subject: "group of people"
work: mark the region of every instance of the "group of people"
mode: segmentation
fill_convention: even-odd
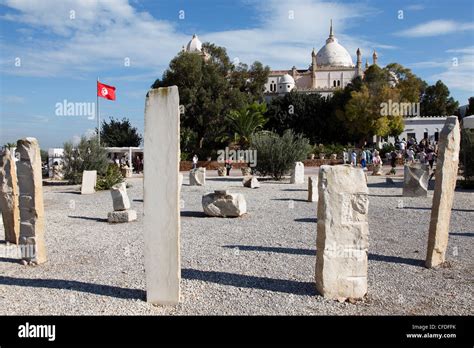
[[[120,158],[116,153],[113,157],[113,159],[111,155],[108,156],[109,159],[109,163],[113,163],[117,165],[120,169],[126,167],[130,168],[130,161],[127,155],[122,155]],[[144,165],[143,158],[139,155],[137,155],[133,160],[133,168],[136,173],[139,173],[143,172],[143,163]]]
[[[418,162],[424,164],[428,164],[432,170],[437,154],[437,143],[431,143],[426,139],[424,139],[418,143],[415,138],[411,137],[407,142],[404,137],[402,140],[396,139],[394,150],[386,154],[387,158],[390,162],[392,168],[395,168],[398,160],[405,163],[413,163]],[[344,163],[349,163],[353,166],[359,166],[366,171],[368,165],[371,164],[382,167],[382,159],[379,153],[376,149],[371,150],[367,148],[362,148],[358,153],[354,148],[350,153],[344,149],[343,156]]]
[[[437,154],[438,146],[436,142],[430,144],[427,139],[423,139],[418,143],[415,138],[411,137],[407,142],[404,137],[402,140],[396,139],[395,146],[395,155],[391,154],[391,157],[398,155],[405,159],[406,163],[413,163],[417,161],[423,164],[428,164],[432,170]]]

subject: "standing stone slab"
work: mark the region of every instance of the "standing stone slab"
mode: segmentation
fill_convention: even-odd
[[[319,195],[317,217],[317,250],[315,279],[317,290],[325,297],[338,300],[353,299],[361,299],[367,292],[368,240],[368,190],[363,170],[346,165],[330,166],[324,165],[320,167],[319,178]]]
[[[458,118],[455,115],[447,118],[446,122],[440,134],[439,147],[436,169],[435,180],[435,185],[431,215],[426,263],[426,267],[430,268],[438,266],[444,262],[448,241],[449,226],[453,202],[458,170],[460,143],[460,130]]]
[[[405,165],[404,170],[403,196],[408,197],[426,197],[428,192],[429,170],[429,166],[422,164],[413,164],[409,165]]]
[[[318,177],[316,176],[311,176],[309,177],[308,178],[308,202],[314,202],[318,201]]]
[[[11,243],[18,244],[20,231],[19,197],[16,169],[15,161],[10,151],[7,148],[4,153],[0,157],[0,209],[2,214],[5,233],[5,241]]]
[[[201,186],[205,185],[206,175],[206,168],[202,167],[194,169],[192,169],[189,174],[189,178],[190,186]]]
[[[81,190],[81,194],[91,194],[95,193],[95,188],[97,181],[97,173],[96,169],[91,171],[83,171],[82,181]]]
[[[180,150],[180,135],[179,98],[177,86],[149,90],[146,100],[145,113],[145,129],[144,144],[146,164],[144,168],[144,212],[145,264],[147,301],[154,304],[177,304],[180,300],[180,279],[181,275],[180,262],[180,239],[179,172]]]
[[[293,184],[300,184],[304,183],[304,164],[301,162],[295,162],[294,168],[293,169],[291,175],[290,183]]]
[[[43,263],[47,260],[44,236],[44,213],[42,183],[42,174],[40,150],[38,142],[35,138],[26,138],[18,140],[16,152],[20,154],[20,159],[17,163],[17,167],[19,190],[20,195],[19,199],[20,215],[20,236],[19,240],[22,258],[23,260],[38,264]]]
[[[131,206],[129,198],[127,194],[126,188],[126,184],[127,183],[123,182],[113,186],[110,190],[113,202],[113,207],[114,211],[121,211],[125,210],[130,209]]]

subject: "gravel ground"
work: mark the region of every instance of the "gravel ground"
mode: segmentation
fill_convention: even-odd
[[[383,177],[369,177],[370,202],[369,213],[370,234],[368,295],[366,300],[353,304],[327,300],[317,294],[314,283],[316,232],[316,203],[306,202],[306,184],[297,185],[267,181],[262,182],[261,188],[254,190],[242,187],[240,177],[219,178],[209,176],[206,187],[189,186],[186,174],[181,194],[183,198],[181,244],[182,268],[182,303],[177,306],[156,307],[145,302],[145,282],[142,231],[142,179],[136,178],[128,180],[133,185],[128,190],[133,207],[138,213],[138,221],[126,224],[111,225],[106,222],[107,213],[113,209],[109,191],[80,196],[78,186],[44,186],[48,262],[36,267],[19,265],[15,247],[0,243],[0,315],[151,315],[155,314],[208,315],[441,315],[473,315],[474,245],[474,192],[456,191],[452,216],[446,268],[430,270],[423,267],[425,257],[432,191],[427,198],[402,198],[401,179],[395,179],[395,185],[386,184]],[[204,217],[200,201],[203,194],[222,188],[245,194],[249,213],[242,218],[226,219]],[[3,236],[3,226],[0,225],[0,240]]]

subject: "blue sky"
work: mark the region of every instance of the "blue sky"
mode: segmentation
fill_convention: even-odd
[[[311,61],[311,48],[320,49],[328,35],[329,19],[333,18],[335,35],[355,60],[355,51],[359,46],[364,58],[370,58],[374,48],[378,51],[380,65],[397,62],[412,69],[419,76],[431,84],[441,78],[448,86],[453,96],[463,104],[467,104],[467,98],[474,95],[474,4],[471,0],[403,1],[386,0],[346,1],[331,2],[315,0],[282,1],[278,0],[165,0],[0,0],[0,145],[27,136],[38,137],[42,148],[62,146],[63,142],[91,132],[97,122],[86,115],[56,116],[56,105],[64,101],[80,103],[95,103],[95,85],[97,76],[105,83],[116,87],[117,101],[100,100],[101,117],[127,117],[143,133],[144,97],[152,82],[161,75],[170,61],[195,32],[203,42],[208,41],[226,47],[231,58],[246,63],[258,60],[274,69],[307,68]]]

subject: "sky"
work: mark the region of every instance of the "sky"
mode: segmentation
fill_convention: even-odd
[[[225,47],[232,61],[250,64],[257,60],[273,69],[309,68],[312,48],[320,50],[329,34],[329,21],[333,20],[334,34],[355,60],[357,47],[361,49],[364,63],[367,57],[370,63],[373,50],[377,51],[381,67],[393,62],[401,63],[431,85],[440,79],[448,86],[453,97],[463,105],[474,95],[474,2],[470,0],[376,0],[354,1],[285,0],[0,0],[0,145],[28,136],[37,137],[42,148],[59,147],[66,141],[76,141],[80,136],[92,133],[98,121],[85,110],[78,109],[70,114],[59,106],[65,103],[86,104],[93,110],[96,100],[96,80],[116,87],[116,101],[99,100],[101,119],[127,117],[143,135],[145,95],[156,78],[160,78],[171,60],[196,33],[202,42],[211,42]]]

